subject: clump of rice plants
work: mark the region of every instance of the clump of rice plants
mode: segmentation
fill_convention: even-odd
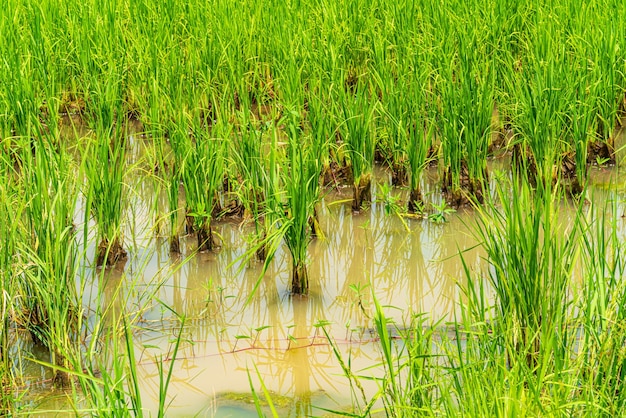
[[[49,349],[53,364],[59,368],[55,370],[55,382],[62,386],[69,384],[68,368],[72,357],[78,354],[78,338],[82,321],[81,304],[77,291],[76,278],[78,255],[73,218],[78,193],[74,176],[75,170],[63,146],[57,147],[46,138],[38,137],[32,151],[29,146],[24,152],[24,191],[29,198],[25,211],[30,240],[23,242],[20,248],[25,266],[20,274],[20,289],[23,299],[24,308],[21,320],[29,331],[34,343],[41,344]]]
[[[90,100],[91,116],[91,124],[94,131],[94,137],[88,142],[87,149],[83,157],[85,165],[85,174],[87,178],[87,207],[92,213],[97,225],[98,237],[95,260],[96,266],[114,266],[117,262],[126,258],[127,254],[124,248],[121,227],[123,208],[124,177],[126,173],[126,142],[123,122],[120,118],[121,104],[117,83],[115,79],[96,83]]]
[[[618,221],[619,217],[617,202],[613,201],[605,204],[590,205],[582,225],[581,254],[583,272],[582,278],[581,301],[577,304],[581,313],[580,325],[582,330],[579,344],[580,362],[580,376],[583,386],[581,396],[594,401],[598,410],[606,411],[608,415],[619,414],[626,405],[626,393],[622,390],[626,377],[626,360],[624,356],[624,347],[626,343],[626,329],[623,325],[624,321],[624,313],[622,308],[626,302],[626,287],[622,280],[626,267],[624,256],[624,244],[619,235]]]
[[[563,138],[567,121],[567,108],[570,98],[570,92],[560,68],[567,65],[566,51],[562,46],[562,34],[555,28],[556,23],[552,22],[550,16],[544,16],[545,11],[541,11],[538,18],[544,31],[529,48],[529,54],[519,74],[513,74],[514,94],[518,102],[513,119],[513,126],[517,134],[517,139],[514,149],[515,162],[521,171],[529,173],[528,180],[533,183],[544,182],[553,182],[562,177],[561,163],[565,155],[570,151],[568,143]]]
[[[192,127],[191,137],[179,130],[176,134],[177,147],[184,147],[185,151],[184,158],[180,167],[183,183],[187,208],[187,224],[191,231],[197,234],[198,251],[211,251],[217,248],[217,243],[211,226],[213,218],[219,213],[219,198],[218,194],[224,178],[224,156],[226,141],[229,136],[230,128],[219,123],[209,131],[204,127],[196,123]]]
[[[493,65],[480,47],[481,41],[478,34],[470,31],[469,33],[457,33],[454,38],[457,47],[441,55],[444,61],[439,64],[439,94],[441,102],[441,109],[438,119],[438,128],[442,146],[444,175],[442,187],[448,202],[458,207],[472,199],[483,201],[488,175],[487,170],[487,154],[491,136],[491,123],[494,99],[494,87],[495,73]]]
[[[269,161],[263,153],[264,143],[264,126],[256,127],[251,121],[244,118],[234,136],[232,143],[233,149],[231,153],[241,177],[238,193],[248,215],[252,217],[255,229],[254,239],[258,242],[262,242],[267,238],[271,222],[267,205],[267,199],[274,194],[271,178],[277,175],[271,172],[272,168],[271,161],[275,162],[276,150],[272,147]],[[259,261],[265,261],[267,253],[264,245],[260,245],[256,253]]]
[[[544,347],[552,348],[566,326],[564,322],[568,315],[569,298],[568,291],[577,256],[578,228],[576,223],[580,217],[575,217],[575,225],[560,225],[558,216],[559,192],[540,183],[537,190],[532,190],[527,179],[522,176],[522,181],[510,181],[512,200],[501,185],[498,190],[498,201],[489,203],[490,215],[483,215],[478,228],[478,234],[481,239],[491,268],[488,277],[495,292],[499,326],[505,327],[507,338],[505,343],[512,362],[525,358],[527,365],[531,370],[543,362],[542,358],[555,355],[545,351]]]
[[[286,158],[282,169],[285,192],[285,206],[278,218],[282,224],[280,228],[286,245],[292,258],[291,277],[291,293],[300,295],[308,293],[309,281],[307,265],[308,255],[308,248],[312,235],[311,223],[314,222],[315,207],[319,200],[319,182],[321,171],[321,166],[318,156],[314,153],[316,148],[308,145],[296,119],[292,118],[287,124],[287,134],[289,138]]]
[[[409,197],[407,205],[409,212],[416,213],[420,211],[423,206],[423,197],[420,184],[422,175],[429,160],[429,155],[432,151],[432,146],[435,127],[434,119],[428,109],[433,106],[432,98],[429,92],[429,78],[428,73],[418,73],[413,82],[407,83],[405,101],[407,109],[403,119],[397,121],[403,132],[407,137],[406,152],[409,169]]]
[[[601,159],[606,162],[615,163],[615,134],[620,115],[619,110],[623,103],[625,91],[624,58],[620,49],[623,49],[623,38],[617,28],[612,24],[613,19],[609,18],[603,31],[591,31],[589,35],[592,39],[588,39],[587,57],[590,57],[592,63],[590,72],[591,84],[589,94],[596,97],[596,131],[597,135],[595,140],[590,142],[589,152],[592,160]]]
[[[180,181],[179,162],[173,157],[165,138],[157,133],[155,140],[155,151],[157,160],[155,169],[160,176],[159,180],[165,189],[168,207],[167,217],[169,220],[169,226],[168,237],[171,253],[180,253],[180,215],[179,200],[181,180]]]
[[[381,116],[380,120],[381,130],[376,142],[376,159],[388,167],[391,172],[392,184],[400,186],[407,182],[408,174],[408,168],[406,152],[408,145],[407,133],[404,126],[407,122],[407,109],[409,105],[407,83],[410,79],[402,74],[403,78],[396,80],[393,74],[388,74],[391,70],[385,66],[373,68],[378,91],[381,98],[379,105]]]
[[[264,202],[264,212],[257,215],[264,217],[267,235],[254,246],[244,257],[249,258],[261,251],[264,258],[264,273],[268,267],[280,242],[283,240],[291,256],[291,293],[295,295],[307,295],[309,290],[308,255],[308,247],[315,233],[316,206],[320,198],[320,184],[321,166],[319,157],[316,153],[320,148],[310,145],[310,138],[303,132],[298,115],[291,113],[284,120],[287,139],[284,149],[278,146],[279,129],[275,125],[272,129],[272,150],[269,156],[268,167],[269,173],[265,181],[267,197]],[[280,192],[279,183],[284,188]]]
[[[336,175],[333,171],[337,163],[332,158],[334,151],[331,145],[331,138],[333,138],[332,123],[332,107],[330,102],[333,97],[330,90],[326,90],[320,86],[314,91],[310,91],[306,98],[306,102],[308,107],[307,116],[310,128],[311,144],[315,149],[314,153],[319,157],[321,166],[322,179],[324,184],[337,183]]]
[[[351,169],[353,188],[353,198],[352,209],[359,212],[371,199],[371,184],[372,166],[374,162],[375,143],[373,123],[374,119],[375,100],[369,95],[367,85],[363,82],[359,82],[355,92],[342,90],[339,94],[340,111],[343,119],[339,128],[339,132],[343,141],[344,153],[346,157],[346,165]]]
[[[563,156],[561,179],[564,184],[573,195],[581,195],[588,181],[588,166],[592,155],[588,153],[592,145],[596,123],[595,116],[595,96],[587,93],[588,88],[587,81],[579,72],[574,72],[575,76],[581,79],[571,81],[573,87],[571,92],[572,96],[567,114],[567,121],[565,134],[570,138],[570,151]],[[571,167],[572,163],[575,167]]]

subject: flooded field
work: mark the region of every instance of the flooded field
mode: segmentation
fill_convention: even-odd
[[[484,0],[429,2],[418,0],[223,1],[87,0],[79,2],[7,0],[0,10],[0,280],[0,416],[112,416],[128,418],[184,416],[504,416],[623,416],[626,409],[626,261],[624,152],[626,117],[626,6],[623,0],[562,1]]]
[[[373,202],[368,210],[358,213],[352,211],[346,186],[327,190],[319,207],[322,234],[309,245],[310,289],[308,297],[290,294],[289,254],[281,246],[264,275],[262,262],[244,259],[249,247],[250,223],[240,218],[228,218],[215,226],[221,244],[218,251],[196,253],[196,237],[183,236],[181,254],[171,254],[168,241],[153,228],[154,221],[150,207],[159,203],[158,194],[146,178],[136,178],[136,194],[129,209],[125,235],[132,255],[126,263],[108,270],[85,266],[91,279],[82,293],[87,316],[111,315],[126,309],[136,319],[131,333],[144,409],[155,412],[159,407],[159,368],[173,372],[167,394],[168,416],[256,416],[250,382],[257,388],[261,380],[269,391],[280,416],[324,416],[324,410],[351,411],[353,404],[350,386],[330,340],[356,375],[375,377],[384,375],[378,336],[373,321],[373,294],[384,308],[391,322],[390,333],[409,327],[416,316],[424,316],[426,327],[435,324],[439,333],[446,334],[446,324],[454,320],[466,298],[466,265],[475,273],[487,268],[475,231],[478,212],[470,208],[454,210],[433,209],[422,218],[401,217],[385,209],[390,200],[404,198],[405,189],[384,187],[390,180],[386,171],[378,168],[376,174]],[[50,369],[23,360],[27,379],[24,401],[39,410],[33,416],[55,416],[75,403],[70,393],[52,388]],[[598,200],[621,199],[624,181],[616,168],[593,169],[588,198]],[[434,190],[438,172],[431,169],[425,177],[424,191]],[[362,380],[366,397],[374,396],[379,388],[375,381]],[[507,166],[505,157],[491,164],[494,172]],[[561,210],[565,221],[573,208],[565,202]],[[175,358],[171,355],[176,337],[182,340]],[[47,361],[47,350],[42,351],[41,361]],[[621,234],[625,223],[619,220]],[[92,243],[88,251],[96,251]]]

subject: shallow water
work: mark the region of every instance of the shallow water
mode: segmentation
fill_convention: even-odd
[[[315,406],[343,411],[352,405],[349,384],[323,330],[333,338],[343,357],[357,375],[382,376],[383,368],[373,367],[380,359],[372,322],[373,294],[399,327],[410,324],[412,316],[425,313],[431,321],[452,321],[462,300],[466,275],[459,252],[473,273],[486,268],[473,233],[476,213],[468,208],[446,216],[446,222],[438,223],[425,219],[409,219],[386,213],[383,192],[374,183],[374,203],[360,214],[350,210],[351,189],[343,186],[326,194],[318,207],[323,235],[309,245],[310,294],[307,298],[289,295],[289,255],[281,247],[263,278],[260,262],[242,263],[251,226],[228,220],[214,225],[222,241],[219,251],[194,255],[196,238],[182,237],[182,256],[170,256],[167,239],[158,236],[153,207],[165,208],[165,200],[151,179],[137,177],[132,187],[124,241],[132,258],[122,267],[103,272],[84,265],[91,280],[84,292],[84,304],[92,319],[98,306],[135,311],[138,319],[133,338],[145,409],[156,411],[158,404],[159,362],[165,369],[174,368],[173,379],[168,391],[168,416],[256,416],[250,393],[250,377],[258,392],[261,378],[284,416],[323,415]],[[31,364],[27,369],[32,378],[27,402],[40,405],[40,416],[68,407],[65,394],[49,390],[49,371]],[[624,199],[624,180],[615,169],[593,168],[590,200]],[[426,198],[439,205],[436,168],[425,174],[423,188]],[[175,337],[182,331],[182,345],[174,363],[169,358]],[[363,380],[368,397],[377,392],[376,382]],[[385,171],[378,168],[375,177],[379,184],[390,181]],[[87,259],[93,259],[93,237],[88,237]],[[78,223],[84,222],[82,201],[75,215]],[[505,161],[491,162],[491,171],[507,166]],[[407,191],[393,188],[392,195],[403,197]],[[184,329],[174,312],[187,318]],[[567,220],[567,204],[562,212]]]

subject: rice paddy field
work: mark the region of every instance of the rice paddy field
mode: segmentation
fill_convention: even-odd
[[[626,409],[626,177],[623,173],[626,139],[626,2],[615,0],[445,0],[220,1],[88,0],[78,2],[7,0],[0,11],[0,416],[306,417],[311,416],[623,416]]]

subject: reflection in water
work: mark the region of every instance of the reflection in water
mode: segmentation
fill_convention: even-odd
[[[170,256],[167,238],[155,236],[151,206],[155,202],[142,197],[159,195],[151,183],[137,188],[140,192],[132,198],[133,213],[126,228],[127,243],[135,257],[129,260],[123,271],[92,271],[93,280],[86,285],[85,305],[90,316],[99,308],[114,318],[123,310],[136,313],[139,319],[134,338],[138,367],[143,385],[145,407],[154,410],[158,404],[158,361],[167,371],[174,337],[182,332],[182,341],[169,393],[172,404],[167,416],[222,413],[233,408],[233,399],[250,401],[250,391],[248,372],[257,388],[259,376],[276,397],[283,416],[307,416],[317,413],[312,405],[338,409],[350,404],[350,388],[332,348],[326,342],[322,328],[335,340],[341,356],[358,375],[380,375],[383,369],[370,367],[380,361],[379,353],[372,335],[372,293],[376,296],[388,315],[401,327],[414,315],[424,313],[433,321],[454,319],[455,306],[463,301],[459,286],[465,284],[466,276],[459,252],[471,270],[478,272],[485,267],[481,251],[472,233],[475,223],[473,210],[461,210],[444,224],[435,224],[425,220],[408,219],[409,232],[397,217],[386,215],[382,204],[374,202],[371,208],[359,214],[352,213],[349,203],[335,203],[346,198],[344,189],[329,195],[319,206],[323,236],[312,242],[309,249],[310,295],[306,298],[289,296],[289,255],[281,247],[262,278],[262,265],[253,260],[244,265],[241,258],[247,250],[246,227],[229,221],[215,226],[223,242],[219,252],[194,255],[195,241],[194,237],[181,237],[182,256]],[[609,171],[596,170],[597,186],[591,190],[605,200],[609,194],[623,200],[623,190],[609,192],[606,185],[611,180],[600,177]],[[367,393],[372,396],[378,389],[375,381],[363,381]],[[180,330],[180,322],[173,312],[186,317],[185,329]],[[424,191],[435,190],[430,183],[424,183]]]
[[[411,220],[409,233],[397,218],[388,216],[375,204],[363,214],[353,214],[348,205],[323,202],[320,209],[325,235],[310,245],[310,295],[306,298],[289,296],[289,255],[281,249],[261,279],[262,266],[254,260],[243,266],[239,258],[246,252],[245,228],[227,222],[217,227],[224,244],[219,252],[203,254],[193,257],[167,277],[158,290],[158,298],[175,311],[187,315],[186,341],[175,367],[177,377],[170,392],[177,399],[171,413],[186,415],[212,402],[230,407],[226,393],[249,392],[248,371],[256,378],[255,366],[268,389],[289,397],[282,407],[289,416],[306,416],[313,413],[312,404],[338,408],[350,404],[348,383],[331,348],[325,340],[321,326],[335,339],[344,359],[349,359],[355,373],[370,375],[381,372],[370,367],[378,362],[379,356],[372,334],[372,289],[382,305],[396,308],[387,311],[398,324],[406,323],[414,313],[428,312],[433,319],[451,318],[458,293],[456,284],[465,276],[456,252],[466,249],[465,259],[471,266],[479,260],[476,244],[462,221],[452,216],[448,224],[436,225],[423,220]],[[159,350],[145,347],[168,347],[174,327],[165,310],[156,307],[145,314],[145,319],[162,324],[164,331],[152,324],[153,331],[139,334],[137,349],[143,356],[142,367],[147,381],[155,377],[154,357]],[[182,261],[156,255],[151,262],[171,266]],[[371,396],[377,389],[374,381],[366,389]],[[470,220],[471,214],[460,212],[460,216]],[[152,391],[152,399],[157,402],[156,393]],[[186,248],[194,248],[191,240]]]

